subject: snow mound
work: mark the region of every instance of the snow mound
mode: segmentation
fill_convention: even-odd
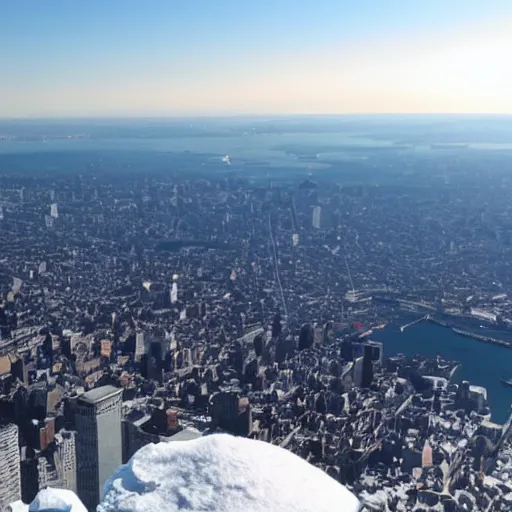
[[[17,500],[17,501],[10,503],[8,507],[5,509],[9,512],[28,512],[29,508],[29,506],[23,503],[21,500]]]
[[[356,512],[359,508],[359,501],[351,492],[322,471],[288,451],[267,443],[219,434],[184,442],[151,444],[139,450],[126,465],[120,467],[105,484],[103,501],[98,507],[98,512],[124,511],[149,512],[200,511],[209,512],[333,512]]]
[[[87,510],[75,493],[69,490],[51,488],[47,488],[40,491],[28,507],[28,512],[87,512]]]

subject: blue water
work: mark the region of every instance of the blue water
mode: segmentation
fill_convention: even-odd
[[[390,324],[383,330],[374,332],[372,339],[383,342],[385,356],[390,356],[399,353],[410,355],[420,354],[426,356],[434,356],[439,355],[448,360],[455,360],[460,362],[461,366],[454,376],[453,381],[468,380],[471,384],[483,386],[487,389],[489,403],[492,413],[492,420],[498,423],[504,423],[508,417],[510,407],[512,403],[512,387],[505,387],[500,382],[500,378],[507,378],[512,377],[512,349],[484,343],[465,337],[456,334],[452,331],[432,323],[421,323],[408,328],[402,333],[397,325]]]

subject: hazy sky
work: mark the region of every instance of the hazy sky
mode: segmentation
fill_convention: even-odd
[[[0,117],[53,116],[95,116],[233,114],[436,112],[512,113],[512,0],[87,0],[3,0],[0,11]]]

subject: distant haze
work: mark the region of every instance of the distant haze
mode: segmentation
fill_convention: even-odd
[[[512,113],[512,67],[509,63],[512,52],[512,2],[508,0],[430,0],[423,2],[412,0],[267,0],[252,2],[237,0],[149,0],[117,0],[85,2],[18,0],[2,4],[0,24],[0,117],[145,116],[193,115],[387,113]]]

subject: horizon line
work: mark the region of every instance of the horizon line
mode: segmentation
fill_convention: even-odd
[[[398,113],[392,112],[358,113],[259,113],[221,114],[178,114],[144,115],[131,114],[121,115],[81,115],[43,116],[14,116],[6,117],[0,116],[0,122],[11,121],[52,121],[85,120],[171,120],[230,119],[301,118],[336,118],[359,117],[512,117],[512,113],[478,112],[416,112]]]

